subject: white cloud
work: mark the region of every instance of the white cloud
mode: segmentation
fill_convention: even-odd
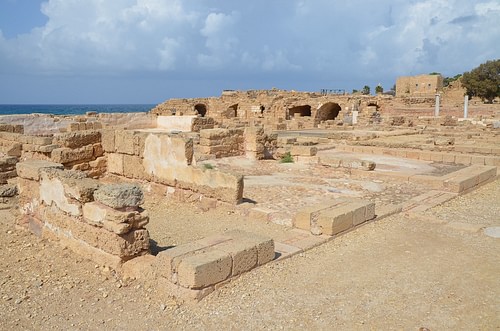
[[[8,39],[0,33],[0,73],[11,72],[78,74],[96,74],[146,71],[175,72],[179,75],[194,73],[202,76],[208,73],[265,75],[269,72],[284,75],[306,74],[323,80],[336,79],[341,83],[353,76],[375,80],[394,79],[396,75],[440,71],[446,74],[461,73],[489,59],[498,58],[500,54],[500,2],[488,0],[416,0],[412,1],[392,0],[339,2],[330,0],[242,1],[128,0],[113,1],[101,0],[47,0],[41,8],[48,19],[45,25],[34,29],[29,33]]]

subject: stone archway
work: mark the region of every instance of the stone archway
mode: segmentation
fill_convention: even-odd
[[[331,102],[330,102],[323,104],[318,110],[316,115],[316,119],[318,122],[330,120],[334,120],[339,114],[342,109],[340,105],[337,103]]]
[[[196,104],[194,107],[194,109],[198,115],[199,114],[201,117],[205,117],[205,116],[207,112],[207,108],[206,105],[199,103],[201,104]]]
[[[297,106],[290,108],[289,107],[288,113],[290,118],[297,117],[311,117],[311,106],[309,105],[300,105],[302,106]]]

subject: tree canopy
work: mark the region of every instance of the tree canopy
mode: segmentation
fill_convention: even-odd
[[[469,72],[465,72],[462,77],[462,84],[465,88],[469,97],[478,97],[490,104],[496,97],[500,97],[500,59],[485,62]]]

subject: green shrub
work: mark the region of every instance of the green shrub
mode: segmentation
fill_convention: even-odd
[[[288,152],[284,154],[281,158],[280,163],[294,163],[294,160],[290,153],[291,152]]]
[[[208,163],[204,163],[203,166],[204,169],[214,169],[214,166],[212,164]]]

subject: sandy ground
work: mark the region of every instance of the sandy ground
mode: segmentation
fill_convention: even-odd
[[[500,239],[485,235],[484,227],[500,227],[500,179],[471,193],[434,208],[421,215],[396,215],[361,227],[321,246],[291,258],[268,264],[240,277],[196,304],[184,304],[171,298],[153,283],[142,283],[138,281],[121,281],[112,270],[99,267],[52,242],[42,240],[15,227],[11,210],[0,210],[0,330],[133,330],[212,329],[369,330],[417,330],[421,327],[437,330],[500,330]],[[154,212],[150,226],[151,236],[166,246],[197,236],[192,224],[210,231],[217,232],[229,226],[258,228],[262,231],[281,231],[276,224],[257,225],[249,223],[221,208],[204,213],[188,205],[166,203],[160,199],[149,203]],[[171,235],[184,224],[191,224],[182,228],[183,235]]]

